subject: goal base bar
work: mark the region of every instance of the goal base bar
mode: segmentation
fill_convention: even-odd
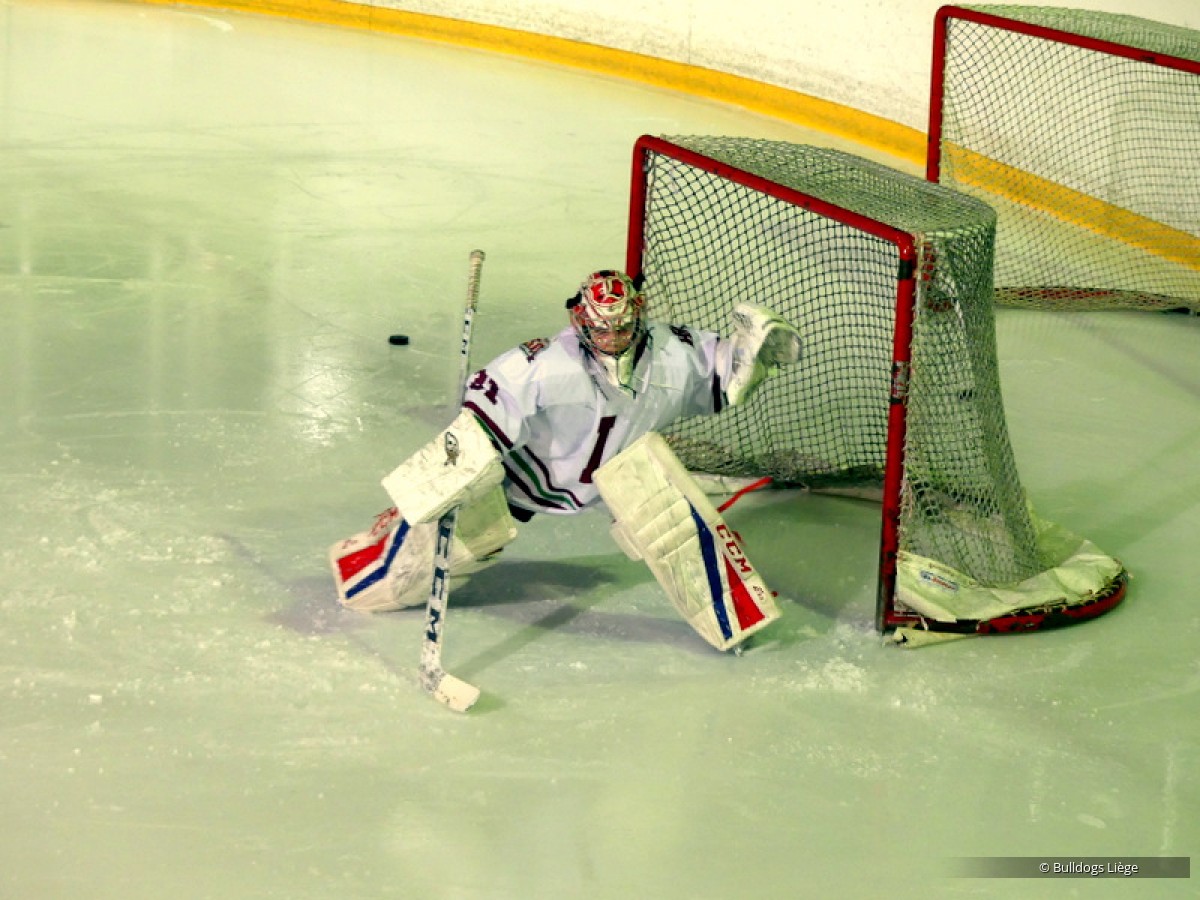
[[[914,612],[902,610],[895,611],[884,626],[892,632],[892,640],[897,644],[914,647],[958,637],[1021,633],[1058,628],[1095,618],[1104,614],[1120,604],[1125,597],[1129,575],[1123,569],[1105,592],[1079,604],[1060,603],[1018,610],[988,619],[946,622],[931,620]]]
[[[1200,298],[1195,301],[1148,292],[1118,289],[1066,286],[996,286],[994,293],[995,303],[1000,306],[1063,311],[1149,310],[1162,312],[1200,314]]]

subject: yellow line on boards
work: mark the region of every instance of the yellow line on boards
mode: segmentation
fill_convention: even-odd
[[[732,74],[592,44],[503,27],[340,0],[134,0],[151,5],[216,9],[268,15],[431,40],[552,63],[622,78],[723,103],[851,141],[923,167],[927,137],[916,129],[840,104]],[[955,153],[956,176],[962,181],[1192,268],[1200,268],[1200,242],[1195,237],[1033,175],[959,148],[946,147],[947,161]]]
[[[725,103],[777,119],[837,136],[890,154],[917,165],[924,164],[925,136],[917,130],[849,107],[740,76],[603,46],[502,27],[339,0],[156,0],[136,0],[155,5],[210,8],[269,15],[428,39],[529,58],[622,78]]]
[[[946,145],[943,150],[942,171],[964,184],[969,184],[1022,205],[1045,211],[1064,221],[1200,272],[1200,241],[1195,236],[1060,184],[955,145]]]

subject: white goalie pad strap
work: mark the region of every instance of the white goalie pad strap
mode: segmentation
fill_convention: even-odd
[[[629,555],[643,558],[679,613],[707,641],[720,650],[730,649],[780,616],[772,594],[746,556],[740,542],[658,433],[649,433],[597,470],[594,480],[619,529],[618,541]]]
[[[408,521],[414,524],[434,522],[453,507],[467,505],[503,480],[503,470],[499,455],[472,413],[463,409],[448,428],[383,479],[384,488]]]
[[[732,356],[731,375],[725,389],[726,400],[731,406],[745,402],[764,380],[774,374],[781,367],[797,363],[802,356],[802,342],[799,331],[777,314],[765,308],[739,302],[733,313]]]
[[[347,608],[365,612],[391,611],[422,604],[428,599],[431,588],[437,528],[437,523],[409,524],[394,507],[379,515],[373,528],[332,545],[329,555],[339,602]],[[460,510],[450,554],[449,569],[451,577],[463,576],[478,572],[494,561],[499,551],[517,535],[516,527],[507,509],[502,489],[496,487],[479,501]]]

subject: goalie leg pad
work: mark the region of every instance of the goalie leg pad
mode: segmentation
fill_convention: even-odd
[[[746,556],[741,543],[658,433],[649,433],[595,472],[595,483],[614,518],[617,541],[629,555],[643,558],[679,613],[708,643],[720,650],[731,649],[781,616],[772,594]]]
[[[504,475],[501,460],[486,433],[470,411],[462,410],[448,428],[383,479],[383,487],[408,521],[414,524],[435,522],[453,507],[468,505],[502,482]]]
[[[425,603],[430,594],[437,532],[437,523],[410,524],[393,507],[380,515],[372,528],[332,545],[329,555],[339,602],[347,608],[367,612],[393,611]],[[516,527],[508,512],[502,489],[497,487],[475,503],[461,510],[451,547],[449,567],[451,577],[468,576],[494,563],[500,550],[516,536]]]

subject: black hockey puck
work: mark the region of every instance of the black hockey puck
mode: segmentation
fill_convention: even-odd
[[[393,334],[388,339],[390,344],[396,346],[404,346],[409,344],[409,336],[405,334]]]

